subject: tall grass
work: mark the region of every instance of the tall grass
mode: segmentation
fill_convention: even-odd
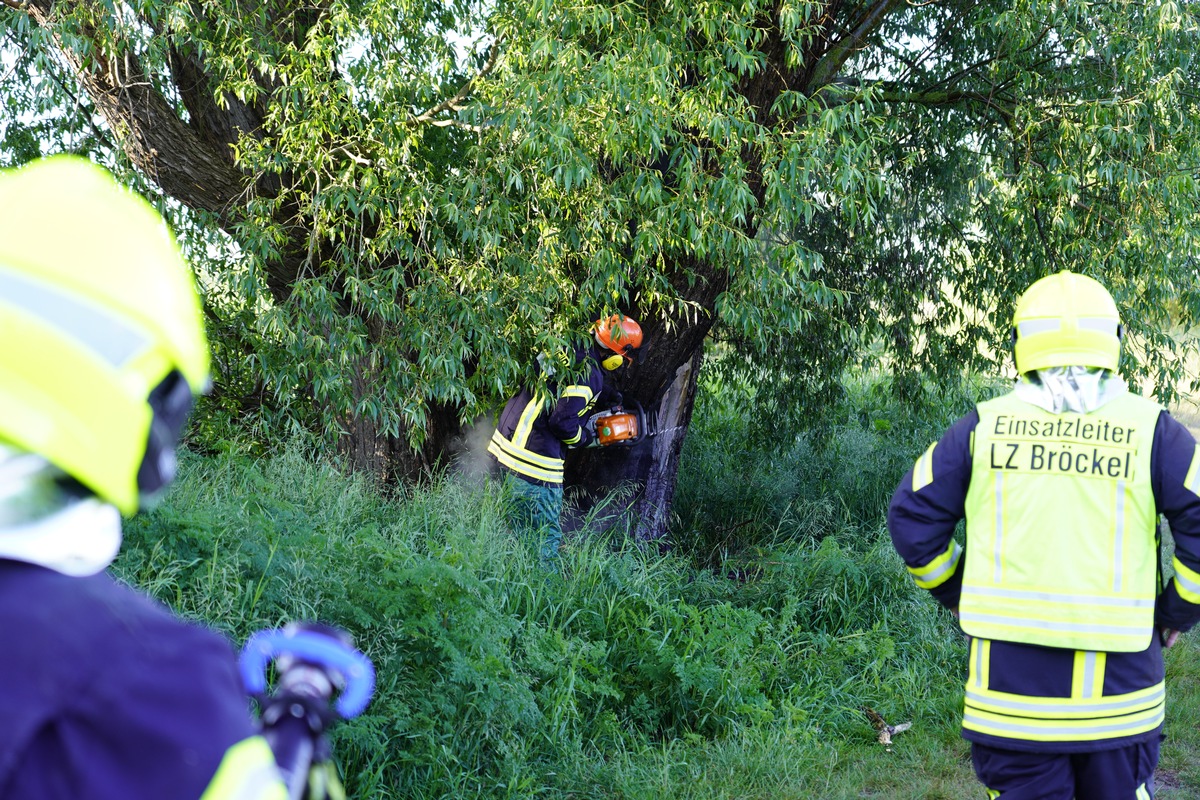
[[[394,497],[314,456],[299,442],[271,458],[184,455],[179,482],[162,506],[131,521],[116,572],[187,616],[215,626],[239,643],[254,629],[314,618],[347,628],[378,668],[378,692],[365,715],[335,728],[334,744],[351,796],[361,798],[710,798],[969,797],[977,792],[957,729],[964,644],[951,619],[909,581],[888,540],[882,517],[892,486],[946,420],[921,419],[865,385],[852,388],[828,439],[818,445],[803,438],[775,453],[737,451],[737,413],[706,400],[685,451],[672,555],[648,554],[612,536],[568,540],[561,575],[540,569],[534,541],[520,541],[505,527],[500,487],[445,475]],[[876,742],[862,707],[914,725],[889,752]]]

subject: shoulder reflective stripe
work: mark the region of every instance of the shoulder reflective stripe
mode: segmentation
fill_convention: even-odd
[[[927,589],[934,588],[942,584],[953,576],[963,551],[960,545],[952,539],[949,548],[944,552],[922,567],[907,567],[919,587]]]
[[[1146,626],[1135,625],[1097,624],[1042,620],[1025,617],[1007,617],[999,614],[969,613],[960,611],[961,622],[984,622],[1000,626],[1006,626],[1016,629],[1032,629],[1078,633],[1093,633],[1112,634],[1139,637],[1146,635]]]
[[[1058,319],[1036,319],[1017,323],[1018,337],[1021,337],[1055,331],[1061,330],[1061,321]]]
[[[916,462],[913,469],[912,490],[916,492],[933,482],[934,477],[932,462],[934,451],[938,443],[934,441],[926,450],[920,458]]]
[[[209,785],[199,800],[286,800],[286,790],[276,767],[274,757],[268,744],[260,735],[243,740],[228,749]]]
[[[1071,594],[990,587],[965,586],[963,592],[970,595],[1000,597],[1042,603],[1050,603],[1062,605],[1076,605],[1088,607],[1101,606],[1136,608],[1152,608],[1156,601],[1152,598],[1138,598],[1098,596],[1083,597]]]
[[[522,412],[512,436],[512,443],[522,450],[527,443],[534,423],[541,412],[542,404],[542,397],[541,393],[535,393]]]
[[[494,441],[489,445],[488,452],[495,456],[501,464],[520,474],[550,483],[561,484],[564,478],[562,469],[550,470],[540,468],[513,456],[503,450]]]
[[[1177,557],[1173,557],[1172,562],[1175,572],[1174,580],[1177,591],[1183,599],[1191,603],[1200,604],[1200,574],[1185,566]]]
[[[34,316],[92,351],[111,367],[118,368],[150,346],[151,340],[146,332],[79,295],[0,267],[0,297],[5,305],[15,306],[23,312]]]
[[[1116,491],[1116,499],[1113,554],[1114,558],[1113,571],[1113,591],[1117,593],[1122,592],[1125,522],[1126,488],[1126,480],[1117,480]]]
[[[1117,320],[1105,317],[1078,317],[1077,324],[1080,329],[1100,332],[1116,336],[1119,324]]]
[[[1001,582],[1003,574],[1003,553],[1002,548],[1004,527],[1003,514],[1004,510],[1003,475],[997,472],[994,476],[995,526],[994,537],[994,582]]]
[[[514,442],[508,440],[497,431],[493,434],[492,442],[513,457],[519,458],[544,469],[559,470],[563,469],[563,460],[540,454],[525,448]]]
[[[590,387],[583,385],[572,385],[563,391],[561,396],[562,398],[573,397],[578,397],[587,402],[591,400],[594,394]]]
[[[1194,494],[1200,495],[1200,443],[1197,443],[1194,449],[1192,460],[1183,481],[1185,487]]]

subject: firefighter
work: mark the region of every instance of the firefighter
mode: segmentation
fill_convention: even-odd
[[[1116,373],[1123,334],[1117,308],[1105,287],[1089,277],[1062,271],[1033,283],[1017,302],[1012,333],[1018,377],[1012,391],[978,405],[926,450],[897,488],[889,508],[888,527],[895,546],[917,584],[954,612],[970,643],[962,727],[977,774],[991,800],[1132,800],[1151,797],[1164,719],[1164,650],[1200,619],[1200,453],[1190,432],[1157,403],[1132,393]],[[1175,541],[1174,578],[1160,586],[1158,514],[1166,517]],[[965,519],[965,547],[952,537],[958,520]]]
[[[620,400],[620,395],[606,384],[605,376],[632,362],[642,344],[643,334],[637,322],[628,316],[614,314],[593,324],[591,348],[575,351],[576,364],[586,362],[588,369],[585,381],[563,387],[558,392],[552,379],[556,369],[542,361],[548,378],[547,395],[524,388],[506,403],[487,451],[503,470],[510,501],[510,523],[520,532],[544,530],[545,538],[538,554],[543,565],[554,568],[562,538],[561,519],[565,454],[567,448],[587,447],[593,443],[595,434],[587,424],[592,410]]]
[[[134,514],[173,479],[176,445],[195,394],[207,387],[209,359],[199,305],[190,275],[161,217],[143,199],[121,188],[105,171],[80,158],[60,155],[0,174],[0,503],[0,633],[7,644],[0,669],[0,798],[249,799],[283,798],[284,792],[269,745],[255,730],[231,646],[214,632],[179,620],[163,607],[112,579],[105,571],[120,547],[122,514]]]

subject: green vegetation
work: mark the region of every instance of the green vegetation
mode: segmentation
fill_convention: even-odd
[[[391,498],[317,457],[299,440],[275,455],[254,459],[232,450],[212,456],[186,455],[179,482],[161,508],[131,520],[117,572],[188,616],[210,623],[240,642],[254,629],[315,617],[347,627],[379,668],[379,691],[365,715],[334,730],[336,752],[355,798],[965,798],[979,795],[957,724],[965,647],[954,621],[909,581],[887,538],[882,515],[894,483],[933,436],[986,388],[970,382],[940,402],[937,419],[891,401],[879,382],[851,385],[819,440],[800,439],[780,456],[751,448],[737,391],[708,379],[684,457],[673,555],[645,554],[605,531],[568,541],[562,577],[538,569],[533,542],[516,541],[505,528],[498,486],[447,474]],[[1163,760],[1178,799],[1200,787],[1194,720],[1200,713],[1200,677],[1191,648],[1172,653],[1171,737]],[[862,706],[874,709],[892,723],[913,722],[889,750],[877,742]]]

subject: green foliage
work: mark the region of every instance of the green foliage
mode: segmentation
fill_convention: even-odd
[[[106,62],[137,66],[146,86],[201,139],[237,129],[210,151],[244,183],[217,208],[203,207],[166,158],[152,164],[176,200],[203,213],[171,211],[201,265],[220,370],[211,426],[198,433],[211,447],[234,426],[277,442],[299,427],[335,439],[362,422],[379,443],[439,436],[429,410],[445,408],[465,421],[489,410],[519,382],[537,380],[535,356],[580,340],[585,323],[614,309],[633,309],[650,321],[673,362],[649,365],[647,385],[659,386],[685,355],[671,350],[675,339],[717,323],[719,336],[744,361],[740,379],[821,405],[836,403],[838,373],[865,353],[909,384],[920,372],[951,385],[964,365],[980,371],[1003,364],[1012,300],[1036,277],[1066,267],[1103,279],[1127,310],[1129,377],[1150,379],[1166,401],[1192,377],[1185,367],[1196,342],[1166,334],[1194,326],[1200,299],[1194,280],[1197,203],[1196,8],[1178,3],[1011,2],[883,4],[872,14],[860,3],[724,1],[651,5],[625,2],[332,2],[304,11],[269,1],[249,11],[237,0],[188,4],[143,0],[125,6],[62,0],[40,28],[24,13],[7,8],[0,25],[15,47],[0,83],[5,109],[2,160],[23,161],[43,149],[82,149],[122,169],[140,154],[124,108],[89,96],[111,78]],[[785,440],[800,426],[793,404],[775,413]],[[216,225],[237,243],[212,249]]]
[[[693,526],[678,530],[674,555],[649,555],[607,534],[567,540],[561,576],[538,568],[537,542],[516,540],[505,527],[500,487],[448,475],[390,497],[322,459],[301,439],[271,458],[250,459],[232,447],[214,455],[185,454],[180,479],[160,508],[129,521],[117,573],[187,615],[214,625],[239,642],[256,629],[296,619],[318,619],[346,627],[377,666],[379,690],[365,715],[335,728],[334,745],[352,797],[365,798],[609,797],[614,798],[857,798],[869,793],[887,797],[955,800],[979,792],[958,729],[966,643],[951,618],[910,581],[883,528],[882,515],[890,489],[928,441],[988,387],[965,381],[960,395],[924,412],[894,399],[886,380],[849,380],[826,446],[759,449],[753,445],[748,421],[730,412],[730,389],[709,375],[680,479]],[[1164,798],[1193,794],[1197,774],[1189,748],[1195,678],[1185,649],[1168,654],[1174,696],[1163,763],[1171,776]],[[860,707],[913,726],[885,752]],[[720,549],[711,529],[753,507],[753,521]],[[728,477],[724,489],[709,484],[717,473]]]
[[[676,544],[701,564],[718,564],[729,557],[776,547],[782,542],[808,538],[819,539],[842,530],[873,526],[882,517],[898,481],[925,448],[977,402],[999,393],[1004,382],[967,375],[949,386],[929,380],[897,389],[899,379],[888,374],[860,375],[847,371],[836,385],[836,401],[814,402],[789,394],[763,376],[756,382],[748,379],[736,353],[730,351],[704,364],[696,412],[681,460],[672,536]]]
[[[358,797],[443,797],[568,796],[581,782],[600,781],[622,769],[637,770],[661,753],[767,738],[808,758],[825,758],[832,740],[853,743],[865,736],[858,705],[866,703],[899,715],[917,715],[918,684],[932,673],[952,677],[960,650],[943,617],[911,586],[880,529],[848,529],[781,545],[740,576],[692,568],[682,558],[650,556],[604,537],[569,542],[562,578],[540,571],[532,542],[516,542],[504,527],[499,488],[469,485],[449,476],[390,500],[296,445],[272,458],[254,462],[235,452],[184,458],[181,480],[161,508],[130,520],[117,573],[191,617],[213,624],[239,642],[257,628],[314,618],[346,627],[378,666],[380,691],[365,715],[338,728],[334,740],[349,788]]]

